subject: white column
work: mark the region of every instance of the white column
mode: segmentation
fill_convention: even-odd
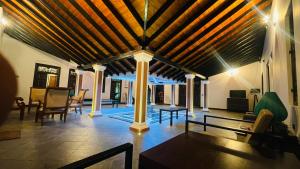
[[[186,76],[185,74],[186,80],[186,107],[188,110],[189,115],[195,116],[193,106],[194,90],[194,81],[195,75],[193,74],[187,74]]]
[[[172,108],[176,107],[175,102],[175,84],[172,84],[171,87],[171,102],[170,107]]]
[[[127,107],[132,107],[132,95],[133,81],[128,81],[128,94],[127,98],[128,96],[127,101]]]
[[[152,85],[151,89],[152,87],[151,92],[151,96],[152,94],[151,99],[151,105],[155,105],[155,91],[156,87],[153,83]]]
[[[132,125],[130,127],[131,130],[138,132],[142,132],[148,130],[149,128],[146,122],[147,118],[147,99],[148,85],[149,65],[149,61],[153,58],[152,54],[143,50],[134,53],[134,58],[136,61],[136,76],[135,95],[134,116],[134,121]]]
[[[3,36],[5,27],[7,23],[5,22],[7,22],[4,17],[3,12],[3,7],[0,7],[0,52],[2,50],[3,40]]]
[[[202,104],[201,104],[203,107],[202,111],[207,112],[209,111],[208,106],[208,94],[207,96],[208,90],[207,86],[209,82],[208,80],[204,80],[202,81],[201,82],[201,100]]]
[[[82,90],[82,85],[83,75],[83,71],[81,70],[75,70],[76,74],[76,82],[75,91],[75,95],[79,95],[78,94],[80,90],[81,88]]]
[[[103,85],[104,69],[105,71],[106,67],[99,64],[96,64],[92,66],[95,71],[94,82],[93,91],[92,108],[91,112],[89,114],[90,117],[100,116],[102,115],[101,110],[102,91]]]

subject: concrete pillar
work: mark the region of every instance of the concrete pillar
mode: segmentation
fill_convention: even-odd
[[[132,107],[132,92],[133,88],[132,90],[133,86],[133,81],[128,81],[128,90],[127,103],[127,107]]]
[[[149,66],[149,62],[153,57],[154,56],[150,53],[142,50],[135,53],[134,54],[134,58],[136,61],[136,76],[135,95],[134,116],[134,121],[132,125],[130,127],[131,130],[139,132],[145,131],[149,129],[148,125],[146,124],[147,112],[147,100],[148,84]]]
[[[104,71],[106,68],[106,67],[99,64],[96,64],[92,66],[95,71],[94,81],[93,90],[92,109],[90,113],[89,114],[90,117],[100,116],[102,115],[101,110],[102,91],[103,85]]]
[[[171,87],[171,102],[170,107],[172,108],[176,107],[175,102],[175,84],[172,84]]]
[[[82,88],[83,72],[82,70],[75,70],[76,74],[76,82],[75,91],[75,95],[78,95],[79,92]]]
[[[0,52],[2,50],[3,38],[4,30],[6,25],[6,21],[3,14],[3,7],[0,7]]]
[[[208,99],[207,95],[208,91],[206,90],[208,90],[207,86],[209,82],[208,80],[205,80],[201,81],[201,100],[203,108],[202,111],[207,112],[209,111],[208,106]]]
[[[193,103],[194,93],[194,81],[195,75],[193,74],[187,74],[186,76],[185,74],[186,80],[186,107],[188,110],[189,115],[195,116],[194,115]]]
[[[152,88],[151,91],[151,96],[152,94],[151,99],[151,105],[155,105],[155,91],[156,87],[153,83],[151,87]]]

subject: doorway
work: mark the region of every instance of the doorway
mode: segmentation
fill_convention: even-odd
[[[59,86],[60,72],[60,67],[49,65],[44,64],[36,63],[35,68],[35,70],[33,82],[33,87],[45,88],[48,87],[57,87]]]
[[[48,74],[47,77],[47,83],[46,87],[50,87],[53,88],[58,87],[57,84],[57,75],[53,74]]]
[[[158,104],[164,104],[164,85],[156,85],[155,94],[155,103]]]
[[[116,100],[120,102],[121,98],[121,90],[122,84],[121,82],[123,81],[119,80],[112,80],[111,83],[111,90],[110,97],[111,99]]]
[[[200,80],[195,82],[194,83],[194,104],[193,102],[194,106],[195,107],[199,107],[200,109],[200,105],[201,101],[200,103],[201,98],[201,94],[200,96],[201,90],[201,85]]]
[[[178,93],[179,99],[178,98],[179,102],[179,106],[181,106],[185,107],[186,105],[186,86],[184,85],[179,85],[179,95]]]
[[[76,80],[77,75],[76,74],[75,69],[69,69],[68,85],[68,88],[72,89],[70,91],[70,96],[74,96],[75,94]]]

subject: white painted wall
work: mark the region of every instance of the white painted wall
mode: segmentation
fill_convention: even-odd
[[[2,41],[1,52],[3,54],[13,67],[18,77],[18,96],[23,97],[26,103],[28,103],[30,88],[33,83],[35,64],[39,63],[57,66],[61,68],[60,87],[67,87],[68,83],[68,76],[70,68],[76,68],[77,64],[60,59],[48,53],[42,51],[10,37],[4,33]]]
[[[164,85],[164,104],[171,104],[171,85]]]
[[[288,31],[286,25],[287,18],[286,17],[288,8],[291,0],[273,0],[271,12],[271,16],[272,20],[268,27],[267,32],[263,54],[262,61],[263,59],[262,66],[263,71],[265,84],[267,84],[266,71],[266,65],[268,62],[271,63],[270,71],[271,83],[271,90],[276,92],[283,102],[288,111],[289,115],[285,123],[290,125],[291,119],[291,106],[293,106],[291,95],[291,81],[289,48],[287,44],[289,40],[289,36],[287,36]],[[300,30],[300,0],[293,0],[293,7],[294,27],[295,35],[294,37],[296,41],[295,45],[296,53],[297,76],[298,92],[298,101],[300,98],[299,92],[300,80]]]
[[[209,83],[207,88],[208,90],[208,107],[211,108],[227,109],[227,99],[229,96],[229,91],[232,90],[246,90],[247,96],[249,100],[249,106],[252,110],[253,100],[253,96],[250,96],[249,93],[250,89],[255,88],[261,88],[261,69],[259,61],[251,64],[237,68],[238,72],[235,76],[231,76],[226,72],[215,75],[208,78]]]

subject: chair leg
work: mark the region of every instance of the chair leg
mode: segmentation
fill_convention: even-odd
[[[54,119],[54,113],[52,113],[52,119]]]
[[[31,108],[31,102],[29,102],[28,107],[28,112],[27,112],[29,115]]]
[[[77,115],[77,107],[74,107],[76,113]]]
[[[82,106],[79,107],[80,115],[82,115]]]
[[[37,110],[35,117],[35,122],[38,122],[39,114],[39,112]]]
[[[67,113],[64,113],[64,122],[65,124],[66,120]]]
[[[60,120],[62,120],[63,114],[61,112],[60,116]]]
[[[41,126],[43,126],[44,121],[43,114],[41,117]]]

